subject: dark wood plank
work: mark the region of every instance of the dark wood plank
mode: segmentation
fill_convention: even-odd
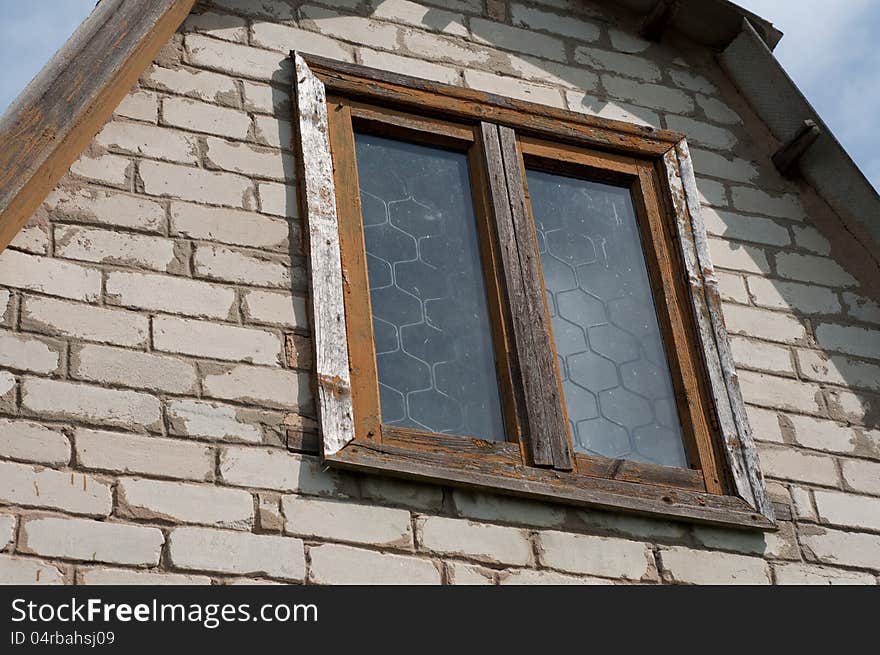
[[[524,312],[524,327],[530,331],[531,350],[521,354],[521,366],[524,375],[538,391],[530,400],[530,404],[540,404],[536,414],[542,417],[534,437],[551,453],[554,469],[570,471],[573,467],[571,455],[569,428],[552,335],[535,228],[530,206],[526,198],[526,181],[515,133],[511,128],[501,126],[498,131],[519,265],[523,281],[522,305],[514,310]]]
[[[412,111],[472,122],[488,121],[517,127],[520,132],[542,135],[619,152],[654,157],[659,157],[682,138],[680,134],[596,117],[487,93],[378,70],[307,54],[308,64],[325,84],[328,91],[379,104],[402,107]]]
[[[4,249],[87,146],[161,48],[178,28],[195,4],[195,0],[104,0],[94,10],[81,27],[43,69],[4,115],[0,128],[0,250]]]
[[[459,456],[455,449],[414,447],[410,444],[368,442],[357,440],[326,461],[332,466],[345,469],[388,474],[416,480],[424,480],[484,491],[507,494],[584,507],[627,512],[739,528],[775,530],[776,525],[739,498],[579,475],[468,456]]]

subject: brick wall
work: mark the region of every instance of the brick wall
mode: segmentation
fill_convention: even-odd
[[[803,191],[777,176],[767,160],[773,144],[707,53],[687,43],[649,44],[635,36],[633,18],[572,0],[508,3],[497,0],[367,1],[218,0],[200,5],[0,261],[0,580],[29,583],[132,583],[411,582],[461,584],[586,583],[878,583],[880,556],[880,305],[868,298],[805,206]],[[289,92],[290,48],[594,114],[683,131],[690,138],[740,379],[780,522],[778,534],[746,533],[586,510],[324,470],[305,444],[314,443],[305,277],[292,154]]]

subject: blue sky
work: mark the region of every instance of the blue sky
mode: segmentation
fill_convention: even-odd
[[[880,48],[874,47],[880,32],[880,2],[870,0],[738,0],[741,5],[774,22],[786,34],[776,51],[777,56],[874,185],[880,190],[880,117]],[[0,112],[5,109],[95,5],[95,0],[0,0],[0,60],[4,69],[0,81]]]

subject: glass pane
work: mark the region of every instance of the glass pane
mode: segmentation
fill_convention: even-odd
[[[368,135],[356,134],[356,148],[383,424],[498,441],[505,439],[486,294],[483,280],[475,216],[473,209],[467,159],[465,154]]]
[[[661,337],[630,190],[529,169],[527,177],[558,358],[575,450],[582,453],[686,468],[687,464],[669,367]]]

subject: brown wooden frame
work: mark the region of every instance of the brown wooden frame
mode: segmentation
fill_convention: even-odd
[[[730,357],[686,144],[681,135],[586,116],[296,53],[296,101],[300,116],[300,147],[310,236],[313,312],[327,314],[325,285],[337,278],[344,307],[335,307],[335,334],[345,324],[345,345],[327,340],[326,318],[313,320],[318,363],[323,357],[330,367],[318,366],[319,409],[324,435],[324,461],[331,465],[602,508],[611,508],[726,525],[770,528],[774,525]],[[501,443],[394,428],[381,425],[353,137],[355,127],[468,151],[505,416],[511,441]],[[687,436],[690,471],[573,454],[555,356],[524,173],[526,163],[625,183],[633,189],[660,320]],[[351,428],[328,435],[341,414],[351,418]],[[316,125],[326,133],[325,147],[307,138]],[[325,163],[332,155],[333,175]]]

